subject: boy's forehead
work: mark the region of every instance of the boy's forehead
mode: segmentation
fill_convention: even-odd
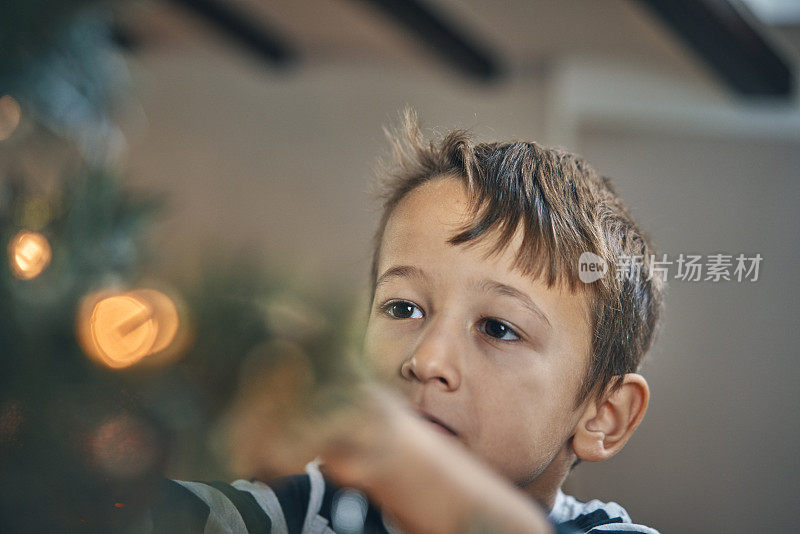
[[[398,203],[388,221],[384,236],[389,232],[400,235],[410,233],[433,237],[438,236],[447,232],[449,237],[460,228],[470,221],[470,206],[466,188],[460,180],[445,177],[432,180],[421,185],[411,191]]]
[[[450,275],[469,270],[484,271],[496,276],[506,276],[523,279],[536,284],[541,282],[523,274],[515,265],[523,240],[522,231],[518,230],[508,244],[500,250],[494,250],[499,238],[499,231],[494,229],[487,232],[482,236],[466,243],[454,244],[449,241],[475,221],[464,182],[447,176],[430,181],[416,188],[400,201],[387,222],[382,239],[378,268],[378,277],[392,263],[415,261],[423,261],[432,266],[441,265]]]
[[[382,238],[378,266],[378,276],[392,264],[425,263],[430,269],[457,261],[462,270],[467,267],[497,270],[503,263],[499,257],[487,257],[490,251],[489,240],[485,239],[464,245],[453,245],[448,241],[470,222],[469,202],[464,187],[454,179],[438,179],[420,186],[405,196],[394,209],[386,225]]]
[[[392,263],[414,261],[424,261],[432,266],[442,263],[444,267],[484,269],[493,273],[503,273],[511,275],[522,275],[519,271],[513,268],[514,261],[522,243],[522,232],[517,232],[507,247],[494,254],[491,254],[497,239],[497,232],[490,232],[476,240],[456,245],[449,242],[454,236],[472,222],[473,216],[466,188],[462,181],[447,177],[430,181],[409,192],[398,204],[387,222],[381,241],[378,275]]]

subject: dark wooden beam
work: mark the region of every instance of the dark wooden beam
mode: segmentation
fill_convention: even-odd
[[[416,0],[360,0],[372,5],[400,26],[422,41],[425,47],[430,49],[442,59],[457,70],[473,78],[487,81],[497,78],[501,72],[501,66],[490,50],[471,39],[467,34],[459,29],[455,23],[423,2]]]
[[[789,63],[728,0],[636,0],[649,9],[683,39],[716,74],[731,88],[740,95],[763,97],[790,97],[793,92],[793,73]]]
[[[280,37],[260,16],[258,20],[233,6],[228,0],[171,0],[176,4],[190,11],[206,21],[224,36],[275,66],[282,67],[289,66],[297,60],[297,54],[284,38]]]

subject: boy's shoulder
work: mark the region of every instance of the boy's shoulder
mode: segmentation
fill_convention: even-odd
[[[264,533],[287,534],[331,534],[335,533],[396,534],[400,532],[359,492],[346,488],[339,488],[323,476],[316,463],[312,462],[306,468],[306,473],[284,477],[265,483],[257,481],[238,480],[230,484],[166,480],[158,504],[152,508],[148,532],[199,532],[211,530],[241,534]],[[559,491],[556,502],[549,518],[560,534],[597,534],[626,533],[659,534],[655,529],[632,523],[629,514],[618,503],[595,500],[584,503]]]
[[[560,527],[560,531],[597,534],[624,533],[658,534],[658,531],[650,527],[633,523],[628,513],[622,506],[615,502],[605,502],[595,499],[587,502],[583,502],[569,495],[565,494],[559,489],[554,506],[549,515],[549,519]]]

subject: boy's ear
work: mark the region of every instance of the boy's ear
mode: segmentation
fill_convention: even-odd
[[[649,401],[649,387],[643,376],[635,373],[624,374],[619,388],[612,393],[606,393],[588,404],[574,432],[572,445],[576,456],[581,460],[593,462],[607,460],[621,450],[643,418]]]

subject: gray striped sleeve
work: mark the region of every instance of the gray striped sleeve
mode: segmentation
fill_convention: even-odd
[[[263,483],[258,481],[250,482],[243,480],[236,480],[232,484],[236,489],[250,493],[255,498],[257,502],[265,511],[272,521],[272,534],[288,534],[288,527],[280,504],[275,494],[270,487]]]
[[[244,520],[232,502],[220,491],[206,484],[198,482],[190,482],[175,480],[176,483],[180,484],[206,503],[210,510],[203,534],[247,534],[247,529]]]

